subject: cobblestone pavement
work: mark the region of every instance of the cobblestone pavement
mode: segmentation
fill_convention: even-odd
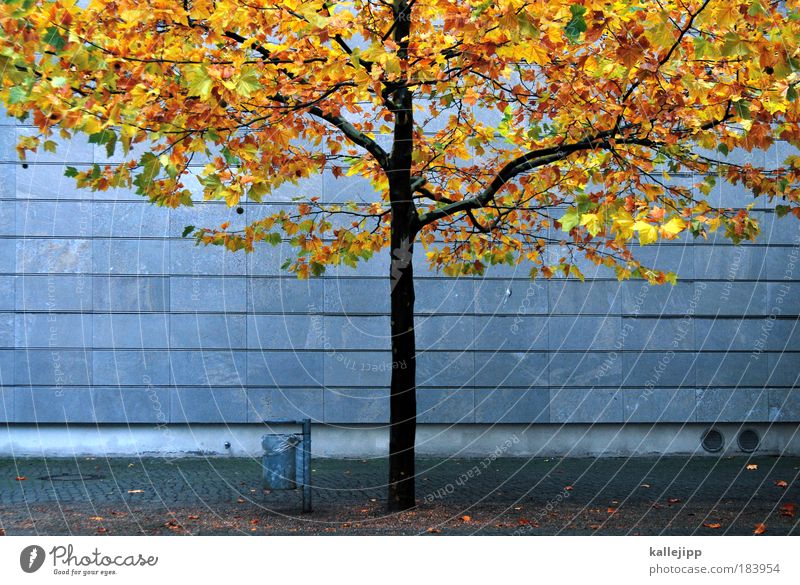
[[[391,515],[385,513],[386,460],[313,460],[314,514],[300,514],[300,491],[263,492],[260,463],[257,459],[142,459],[0,459],[0,530],[10,534],[359,534],[749,534],[762,522],[768,534],[800,534],[795,506],[800,504],[800,457],[665,457],[661,458],[545,459],[422,459],[417,462],[419,506],[413,511]]]

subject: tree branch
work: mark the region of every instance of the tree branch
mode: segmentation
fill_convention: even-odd
[[[600,147],[609,148],[612,131],[606,131],[572,144],[531,151],[511,161],[504,166],[487,187],[476,196],[456,202],[423,214],[420,218],[420,225],[426,225],[459,212],[484,208],[507,183],[522,173],[563,160],[568,156],[577,152],[596,149]],[[617,140],[616,144],[627,144],[651,147],[658,146],[658,143],[648,139],[634,138]]]

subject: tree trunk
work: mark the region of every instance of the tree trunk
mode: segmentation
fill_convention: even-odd
[[[390,271],[391,299],[392,369],[390,400],[389,510],[394,511],[409,509],[415,506],[415,467],[414,463],[416,424],[416,355],[414,325],[413,243],[418,229],[418,214],[412,198],[411,177],[413,146],[413,96],[404,83],[400,83],[391,93],[394,121],[393,146],[387,171],[391,209],[391,266]],[[411,16],[411,4],[406,0],[394,0],[394,39],[398,46],[398,58],[407,61]]]
[[[412,257],[413,249],[413,235],[392,229],[391,292],[392,373],[390,398],[389,487],[388,508],[393,511],[404,510],[415,507],[415,444],[416,422],[416,356],[414,322],[414,304],[415,300]]]

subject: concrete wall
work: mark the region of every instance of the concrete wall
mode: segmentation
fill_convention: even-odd
[[[104,160],[105,152],[77,138],[53,155],[44,153],[22,165],[13,150],[17,135],[31,131],[5,119],[0,136],[0,423],[241,424],[269,418],[306,417],[332,425],[379,424],[388,420],[389,342],[387,256],[379,257],[355,271],[337,268],[325,277],[301,282],[279,270],[288,250],[266,246],[253,255],[227,253],[217,248],[198,248],[180,237],[185,225],[242,225],[263,213],[265,206],[244,202],[242,215],[220,203],[198,203],[194,209],[158,209],[129,192],[96,193],[78,190],[63,174],[66,163],[79,167]],[[797,423],[800,419],[800,394],[796,389],[800,367],[800,223],[791,218],[776,221],[768,201],[759,201],[755,211],[763,220],[763,236],[755,243],[735,247],[720,238],[678,241],[642,249],[639,256],[657,266],[679,272],[678,286],[652,287],[640,282],[617,283],[610,273],[586,265],[587,283],[561,280],[529,282],[527,267],[497,267],[482,278],[445,278],[417,268],[419,420],[426,424],[749,423]],[[368,186],[354,178],[336,180],[328,173],[293,189],[283,189],[270,205],[284,205],[296,192],[329,200],[372,196]],[[752,201],[740,189],[718,188],[713,198],[740,207]],[[777,147],[753,163],[782,159],[786,149]]]

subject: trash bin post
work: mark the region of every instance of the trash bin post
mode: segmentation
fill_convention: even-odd
[[[303,477],[302,494],[303,498],[302,509],[303,513],[308,513],[312,511],[311,487],[311,438],[310,419],[304,419],[302,422],[303,431],[302,432],[303,437],[302,441],[303,457]]]

